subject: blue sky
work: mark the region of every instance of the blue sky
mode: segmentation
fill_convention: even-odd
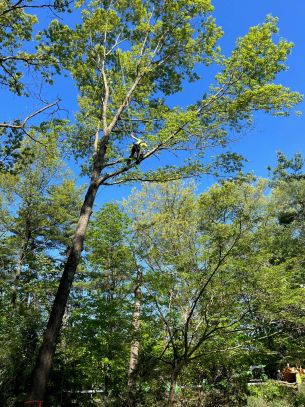
[[[290,6],[287,6],[287,1],[281,0],[213,0],[215,9],[213,14],[217,22],[223,29],[224,35],[220,42],[223,52],[228,56],[232,50],[237,38],[246,34],[249,28],[264,21],[266,15],[271,14],[279,18],[279,25],[280,31],[279,36],[295,43],[292,53],[289,57],[287,63],[289,70],[278,75],[276,82],[284,85],[303,94],[305,93],[305,0],[293,0]],[[231,144],[231,149],[246,157],[249,161],[244,168],[248,171],[252,171],[259,176],[268,176],[267,166],[276,164],[276,151],[282,151],[289,156],[297,152],[305,152],[305,116],[298,117],[294,113],[289,117],[275,117],[257,112],[252,129],[245,129],[245,133],[241,135],[232,135],[234,139],[236,136],[239,140]],[[199,98],[202,93],[202,88],[196,84],[186,86],[184,98],[181,94],[184,103],[191,103],[194,97]],[[305,103],[304,102],[295,109],[305,112]],[[203,179],[203,184],[207,183]]]
[[[214,0],[213,3],[215,7],[214,16],[217,22],[224,29],[224,35],[220,42],[224,54],[229,55],[234,46],[237,37],[244,35],[250,26],[263,22],[266,15],[270,14],[279,17],[280,36],[294,42],[295,46],[291,55],[288,60],[289,71],[279,74],[277,82],[305,94],[305,0],[292,0],[289,4],[283,0]],[[276,151],[280,150],[289,156],[297,152],[305,153],[305,139],[304,135],[305,125],[304,116],[299,117],[295,115],[285,118],[273,117],[260,113],[255,115],[253,128],[238,136],[238,140],[231,145],[231,149],[245,156],[248,160],[245,170],[254,172],[258,176],[267,176],[267,166],[275,164]],[[45,93],[49,101],[59,96],[62,100],[62,105],[68,112],[71,119],[77,108],[76,93],[71,81],[63,78],[57,78],[54,88],[46,88]],[[4,93],[5,119],[22,117],[33,110],[34,106],[31,100],[24,101],[20,98],[14,97]],[[186,85],[183,93],[171,97],[171,104],[184,106],[199,99],[206,89],[207,80],[191,85]],[[98,204],[114,199],[119,199],[123,196],[127,196],[131,187],[108,187],[99,193]],[[212,178],[207,177],[202,180],[199,190],[203,189],[213,182]],[[29,87],[39,92],[40,84],[31,82]],[[303,102],[296,110],[305,111]],[[77,167],[72,163],[72,169],[78,174]],[[70,22],[75,17],[68,16]],[[85,179],[79,179],[80,183],[85,182]]]
[[[289,4],[284,0],[212,0],[215,9],[213,14],[217,22],[223,29],[224,35],[220,42],[223,51],[229,55],[238,37],[246,34],[250,26],[256,25],[264,21],[266,15],[271,14],[279,18],[280,37],[284,37],[295,44],[294,48],[287,62],[289,69],[278,76],[277,82],[305,94],[305,0],[294,0]],[[276,151],[281,151],[290,156],[297,152],[305,153],[305,104],[304,102],[296,108],[304,112],[303,116],[299,117],[293,114],[289,118],[275,117],[261,113],[256,114],[253,128],[246,131],[244,135],[239,136],[239,140],[233,143],[230,147],[247,158],[248,162],[245,167],[245,171],[253,171],[256,175],[264,177],[268,175],[267,166],[276,164]],[[203,94],[203,89],[196,84],[186,86],[184,93],[173,98],[172,103],[185,105],[192,102]],[[130,189],[126,187],[110,191],[104,191],[105,199],[111,197],[116,198],[129,193]],[[198,189],[203,190],[211,183],[215,181],[212,177],[204,177],[201,182]],[[103,201],[104,197],[99,198]]]
[[[229,52],[234,44],[236,38],[245,34],[249,27],[261,23],[268,13],[279,18],[280,36],[292,41],[295,45],[293,51],[288,60],[289,71],[279,74],[277,81],[304,94],[305,90],[305,2],[301,0],[293,0],[289,2],[282,0],[214,0],[215,14],[218,24],[222,26],[225,34],[221,44],[224,51]],[[296,152],[305,152],[305,118],[292,115],[287,118],[279,118],[257,113],[255,119],[254,128],[234,145],[235,150],[244,155],[249,161],[247,169],[252,170],[259,176],[267,176],[266,167],[275,163],[275,153],[278,149],[291,156]],[[304,102],[297,107],[305,113]]]

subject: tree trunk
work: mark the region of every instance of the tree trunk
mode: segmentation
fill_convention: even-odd
[[[74,236],[69,254],[60,282],[56,295],[40,349],[36,364],[32,373],[31,388],[27,400],[43,400],[47,384],[48,377],[52,362],[57,340],[65,311],[69,294],[80,257],[87,228],[98,188],[98,183],[92,177],[90,185],[87,191],[83,205],[81,209],[75,235]]]
[[[179,366],[176,365],[173,369],[171,377],[171,380],[170,389],[168,401],[168,407],[174,407],[175,403],[175,392],[177,381],[178,376],[180,372],[180,370]]]
[[[23,263],[26,256],[26,254],[31,238],[32,233],[29,221],[27,221],[26,224],[26,240],[22,245],[21,251],[18,257],[17,265],[15,274],[14,279],[13,291],[12,296],[12,306],[15,308],[17,304],[18,287],[21,274],[22,270]]]
[[[138,363],[139,349],[140,343],[138,337],[140,326],[140,321],[141,299],[141,289],[140,285],[141,281],[141,276],[138,272],[137,277],[136,286],[134,292],[134,310],[132,320],[133,332],[134,338],[132,341],[130,351],[130,357],[128,373],[128,380],[129,402],[130,406],[136,406],[136,401],[134,396],[135,386],[136,371]]]
[[[13,307],[15,308],[17,304],[17,296],[19,279],[20,279],[23,262],[24,255],[24,251],[22,251],[18,257],[18,261],[16,270],[14,278],[14,282],[13,289],[12,298],[11,302]]]

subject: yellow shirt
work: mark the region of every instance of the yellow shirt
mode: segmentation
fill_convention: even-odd
[[[139,146],[142,148],[147,148],[148,146],[146,142],[145,142],[141,139],[134,137],[134,138]]]

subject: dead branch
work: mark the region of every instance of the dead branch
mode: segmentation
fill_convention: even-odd
[[[47,110],[56,105],[60,102],[60,99],[57,99],[57,100],[38,110],[27,116],[22,122],[18,124],[10,123],[0,123],[0,128],[19,129],[24,129],[28,121],[34,117]]]

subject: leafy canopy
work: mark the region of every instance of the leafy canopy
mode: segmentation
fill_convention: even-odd
[[[71,148],[76,156],[86,160],[84,170],[89,169],[89,160],[98,133],[101,147],[97,154],[103,154],[102,146],[107,146],[106,156],[101,169],[111,167],[112,172],[102,173],[101,184],[126,182],[132,180],[153,180],[172,179],[211,171],[210,166],[201,160],[209,147],[226,146],[230,129],[237,131],[251,122],[253,112],[260,110],[277,115],[288,114],[289,110],[302,99],[299,94],[273,82],[278,73],[286,69],[285,61],[293,45],[285,40],[275,40],[278,33],[277,19],[269,15],[263,24],[251,28],[246,35],[238,40],[232,54],[227,59],[216,45],[223,33],[211,15],[213,7],[209,0],[185,1],[93,1],[87,5],[80,0],[76,5],[81,9],[82,21],[74,27],[68,26],[55,19],[42,35],[41,51],[57,58],[57,64],[69,72],[76,82],[79,92],[79,111],[76,115],[77,123],[71,127],[68,136]],[[128,163],[126,158],[131,141],[130,136],[131,131],[143,139],[149,144],[142,161],[152,156],[160,156],[163,150],[182,152],[186,162],[181,166],[162,166],[155,171],[142,172],[135,163]],[[171,106],[167,97],[183,90],[186,82],[200,80],[199,72],[212,63],[217,64],[220,70],[208,90],[202,89],[202,99],[186,108]],[[226,161],[238,161],[238,157],[229,155]]]

